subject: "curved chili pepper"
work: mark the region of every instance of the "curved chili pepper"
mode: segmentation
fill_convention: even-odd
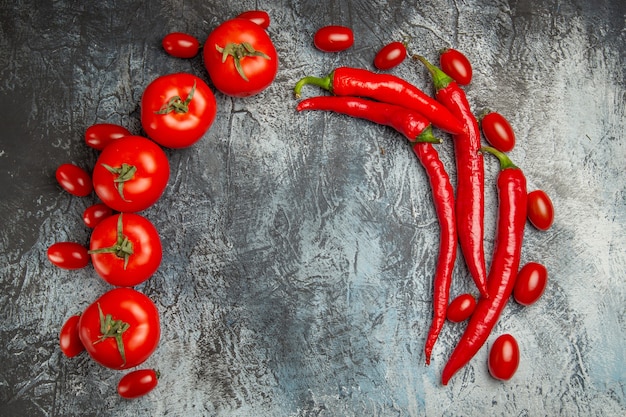
[[[521,169],[514,165],[505,154],[490,147],[485,147],[481,150],[494,154],[500,160],[500,171],[498,175],[497,184],[499,203],[496,237],[492,262],[488,279],[488,289],[490,297],[480,299],[460,340],[451,355],[442,372],[442,382],[445,386],[452,376],[472,358],[484,344],[498,320],[503,309],[509,299],[514,287],[516,275],[519,267],[524,230],[526,222],[527,200],[526,180]]]
[[[487,276],[484,251],[484,164],[483,156],[480,152],[480,130],[476,119],[471,110],[465,93],[452,78],[422,57],[417,56],[424,63],[432,75],[436,91],[436,98],[456,116],[464,122],[467,128],[465,132],[454,135],[454,145],[457,170],[456,209],[458,225],[458,232],[460,247],[471,275],[481,295],[487,298]]]
[[[363,69],[347,67],[339,67],[324,78],[309,76],[298,81],[294,89],[295,97],[300,97],[302,87],[309,84],[318,86],[338,96],[355,96],[371,98],[381,102],[398,105],[414,110],[423,115],[435,126],[447,132],[455,134],[463,132],[466,128],[460,119],[452,114],[450,110],[415,86],[403,79],[390,74],[382,74]]]

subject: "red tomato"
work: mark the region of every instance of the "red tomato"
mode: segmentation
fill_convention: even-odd
[[[476,301],[474,297],[470,294],[461,294],[452,301],[449,305],[447,309],[447,317],[449,321],[456,322],[461,322],[466,320],[470,317],[474,310],[476,306]]]
[[[471,81],[473,72],[471,64],[466,56],[459,51],[451,48],[445,48],[440,55],[440,66],[443,71],[452,78],[460,85],[468,85]]]
[[[84,268],[89,264],[89,258],[88,249],[84,246],[78,243],[72,242],[57,242],[50,246],[47,251],[47,256],[51,263],[60,268],[71,270]]]
[[[177,32],[173,32],[166,35],[162,40],[162,46],[168,54],[174,57],[186,59],[195,57],[198,53],[200,49],[200,42],[193,36],[185,33]]]
[[[270,17],[268,13],[264,11],[260,10],[251,10],[242,13],[236,17],[239,18],[247,19],[259,25],[264,29],[268,28],[270,24]]]
[[[388,44],[381,48],[377,53],[374,59],[374,66],[380,70],[388,70],[397,66],[404,61],[407,55],[406,47],[404,43],[396,41]]]
[[[98,203],[90,206],[85,209],[83,213],[83,220],[86,226],[90,228],[93,228],[104,219],[112,215],[112,209],[106,205],[102,203]]]
[[[157,230],[149,220],[139,215],[132,213],[122,213],[108,217],[101,221],[92,232],[90,244],[90,252],[93,266],[97,273],[107,282],[112,285],[128,287],[140,284],[154,274],[160,265],[162,258],[162,244]]]
[[[139,370],[133,371],[123,376],[120,380],[117,387],[117,392],[121,397],[129,399],[137,398],[147,394],[157,386],[160,373],[153,369],[143,369]]]
[[[511,334],[503,334],[496,339],[490,350],[488,360],[488,367],[489,371],[494,378],[502,380],[508,380],[513,376],[517,369],[519,364],[519,348],[516,340]]]
[[[162,195],[166,187],[169,177],[169,161],[163,150],[151,140],[140,136],[127,136],[111,143],[100,154],[93,171],[93,182],[95,191],[102,202],[116,211],[125,212],[135,212],[143,210],[154,204]]]
[[[320,50],[324,52],[339,52],[350,48],[354,43],[354,37],[353,32],[349,27],[334,25],[330,25],[318,29],[314,36],[314,45]]]
[[[528,204],[528,208],[527,213],[529,221],[538,229],[544,231],[550,228],[554,220],[554,210],[552,202],[548,195],[543,190],[536,190],[529,193],[527,198]]]
[[[502,152],[509,152],[514,148],[516,140],[514,130],[504,116],[496,112],[490,112],[482,118],[480,123],[482,131],[487,141],[495,148]]]
[[[206,83],[197,76],[186,73],[177,73],[159,77],[149,84],[143,94],[141,101],[141,123],[148,136],[160,145],[172,148],[184,148],[192,145],[202,138],[214,121],[216,113],[216,101],[212,92]]]
[[[155,305],[149,297],[131,288],[115,288],[102,295],[81,314],[79,322],[79,336],[88,353],[92,359],[103,366],[113,369],[125,369],[137,366],[144,362],[156,349],[160,336],[160,327],[159,314]]]
[[[59,339],[62,353],[69,358],[75,357],[86,349],[85,348],[80,339],[79,335],[78,324],[80,319],[80,315],[73,315],[65,322],[61,329]]]
[[[247,19],[237,18],[224,22],[210,33],[203,48],[204,62],[206,68],[215,87],[224,94],[236,97],[245,97],[255,95],[266,89],[275,79],[278,68],[278,56],[275,48],[269,36],[261,26]]]
[[[102,150],[111,142],[125,136],[129,136],[132,134],[125,128],[116,124],[104,123],[99,124],[95,124],[87,128],[85,135],[85,141],[87,145],[97,150]]]
[[[533,304],[540,298],[544,291],[547,283],[548,273],[546,267],[536,262],[529,262],[520,269],[517,276],[513,294],[515,300],[520,304],[526,306]]]
[[[73,164],[66,163],[59,166],[56,171],[55,174],[56,179],[62,188],[70,194],[80,197],[84,197],[90,194],[93,190],[92,180],[88,172],[81,168]]]

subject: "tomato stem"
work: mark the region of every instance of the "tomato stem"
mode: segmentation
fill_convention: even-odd
[[[122,334],[130,328],[131,325],[121,320],[114,320],[111,314],[104,315],[99,302],[97,303],[100,321],[101,330],[101,337],[92,343],[95,344],[102,342],[111,337],[115,338],[117,348],[122,358],[123,362],[122,366],[125,366],[126,362],[125,351],[122,338]]]
[[[119,257],[124,259],[124,270],[127,266],[129,261],[130,255],[134,254],[133,246],[132,242],[123,233],[123,229],[122,214],[120,213],[118,218],[117,225],[117,239],[115,244],[109,247],[94,249],[88,251],[89,254],[93,254],[112,253]]]
[[[168,102],[163,105],[160,110],[155,112],[157,114],[167,114],[173,111],[174,112],[179,114],[183,114],[189,112],[189,105],[194,95],[196,88],[196,82],[194,79],[194,83],[186,99],[184,100],[178,95],[171,97]]]
[[[222,63],[226,62],[228,56],[232,56],[234,61],[235,68],[239,74],[245,81],[249,81],[243,70],[241,63],[241,60],[246,57],[261,57],[268,60],[271,60],[270,56],[261,51],[257,51],[249,42],[245,42],[241,43],[229,43],[224,47],[220,47],[217,43],[215,47],[217,51],[222,54]]]
[[[123,189],[124,183],[132,179],[137,169],[135,166],[124,163],[119,167],[113,167],[103,163],[102,166],[113,175],[117,175],[117,177],[112,181],[117,184],[117,190],[121,198],[125,201],[129,201],[124,196]]]

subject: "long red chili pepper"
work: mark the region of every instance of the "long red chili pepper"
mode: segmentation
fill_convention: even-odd
[[[392,127],[404,135],[412,142],[416,142],[413,146],[413,150],[426,172],[430,183],[437,216],[440,226],[440,236],[439,253],[434,280],[433,311],[433,320],[427,338],[425,349],[426,363],[430,363],[431,352],[445,321],[449,297],[449,292],[457,248],[456,213],[455,215],[454,192],[447,172],[431,142],[439,141],[433,137],[429,121],[420,114],[400,106],[354,97],[323,96],[305,99],[298,104],[297,110],[324,110],[337,112]]]
[[[382,74],[363,69],[347,67],[339,67],[327,76],[322,78],[310,76],[305,77],[298,81],[294,89],[295,96],[300,98],[301,90],[307,84],[315,85],[327,90],[338,96],[354,96],[370,98],[382,102],[399,105],[416,111],[426,117],[433,125],[444,131],[456,134],[464,131],[465,127],[461,120],[454,116],[447,108],[412,84],[401,78],[390,74]]]
[[[465,93],[453,79],[422,57],[417,57],[425,64],[432,76],[436,91],[436,98],[466,125],[466,130],[462,133],[454,135],[454,146],[457,171],[456,208],[459,240],[460,246],[469,270],[481,296],[488,297],[487,290],[487,277],[484,250],[484,163],[483,156],[480,152],[480,130],[476,119],[471,110]]]
[[[514,165],[505,154],[490,147],[483,147],[483,151],[489,152],[498,157],[500,164],[500,170],[497,181],[497,186],[499,202],[497,226],[493,257],[488,280],[488,289],[490,297],[480,299],[460,340],[451,355],[442,372],[442,382],[445,386],[452,376],[466,364],[475,355],[485,342],[497,322],[504,307],[509,299],[515,283],[515,279],[519,266],[524,230],[526,222],[527,200],[526,180],[521,169]]]

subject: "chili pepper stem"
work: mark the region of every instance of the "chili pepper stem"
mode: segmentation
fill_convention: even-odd
[[[490,153],[498,158],[500,165],[501,169],[514,168],[518,168],[511,160],[506,154],[490,146],[484,146],[480,148],[480,152],[485,153],[485,152]]]
[[[422,132],[413,142],[418,143],[426,143],[439,144],[443,141],[439,138],[434,136],[433,131],[431,126],[427,126]]]
[[[320,87],[328,91],[332,91],[332,74],[325,77],[308,76],[303,78],[297,82],[294,88],[294,93],[296,98],[301,98],[301,89],[306,85],[315,85]]]
[[[452,82],[454,82],[454,80],[444,72],[440,69],[432,64],[424,57],[420,55],[415,54],[412,58],[422,62],[426,67],[432,76],[435,89],[438,90],[444,88]]]

